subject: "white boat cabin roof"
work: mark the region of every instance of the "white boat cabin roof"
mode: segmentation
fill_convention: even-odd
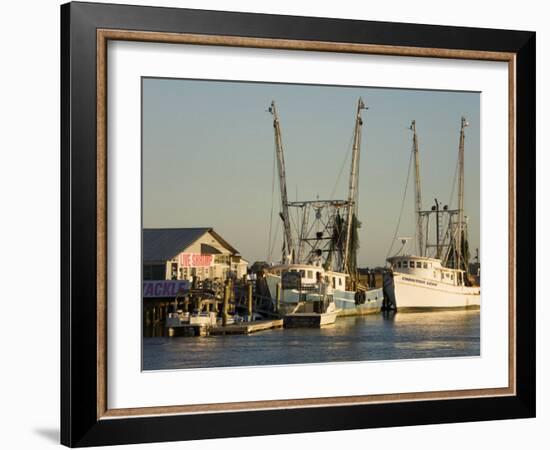
[[[397,263],[409,262],[420,263],[423,268],[425,262],[430,268],[439,269],[443,269],[440,259],[411,255],[398,255],[400,256],[395,256],[387,258],[387,260],[393,267],[397,266]],[[419,268],[421,266],[416,266]]]
[[[318,265],[308,264],[281,264],[270,267],[268,270],[272,273],[276,272],[291,271],[302,271],[308,274],[308,278],[314,278],[317,271],[324,275],[344,277],[348,277],[348,275],[344,273],[325,270],[322,266]],[[312,272],[314,276],[309,276],[308,272]]]

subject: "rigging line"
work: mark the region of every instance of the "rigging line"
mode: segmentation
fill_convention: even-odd
[[[348,144],[348,148],[346,154],[346,155],[343,161],[333,189],[329,198],[331,200],[335,199],[334,198],[335,193],[338,187],[341,177],[346,166],[346,164],[350,156],[355,132],[353,130],[350,140]],[[354,129],[355,131],[355,127],[354,125]]]
[[[319,219],[314,218],[313,223],[311,223],[310,227],[306,231],[306,236],[310,236],[312,231],[314,230],[312,229],[318,225],[317,220]],[[316,214],[316,210],[315,213],[313,214]]]
[[[411,151],[409,162],[405,187],[402,200],[400,213],[393,238],[391,243],[390,248],[386,256],[386,260],[391,253],[392,250],[399,231],[400,224],[402,217],[403,212],[407,193],[411,170],[412,163],[413,159],[413,151]]]
[[[457,178],[458,174],[458,170],[459,162],[457,158],[457,162],[455,166],[455,172],[454,174],[452,187],[450,196],[448,204],[450,208],[451,207],[453,196],[454,198],[454,193],[456,186]]]
[[[295,218],[294,219],[292,212],[289,216],[291,229],[292,231],[292,226],[294,226],[294,231],[296,234],[296,236],[299,236],[299,224],[296,223]],[[299,208],[295,208],[296,210]]]
[[[272,253],[270,250],[272,247],[272,227],[273,221],[274,199],[275,175],[276,148],[274,143],[273,161],[272,168],[272,178],[271,201],[270,223],[269,227],[268,246],[267,250],[268,250],[267,258],[268,256],[268,262],[271,262],[271,257]]]
[[[457,157],[457,163],[456,161],[455,169],[451,191],[449,199],[448,205],[452,210],[452,203],[457,182],[459,162]],[[448,222],[448,223],[441,228],[445,229],[444,237],[446,241],[446,236],[449,236],[449,240],[453,239],[454,237],[451,228],[452,220],[451,222],[450,216]],[[447,257],[444,258],[447,259]]]
[[[272,257],[276,242],[276,238],[279,228],[280,221],[277,221],[276,224],[275,231],[272,243],[271,242],[271,247],[269,251],[269,260],[271,263]]]

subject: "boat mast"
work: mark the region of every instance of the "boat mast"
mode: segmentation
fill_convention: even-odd
[[[437,199],[436,197],[435,200],[435,205],[432,209],[436,208],[435,209],[436,219],[436,258],[439,259],[441,258],[440,236],[440,204]]]
[[[302,263],[303,258],[303,254],[305,250],[305,245],[307,237],[308,227],[309,209],[309,205],[305,204],[302,208],[302,216],[301,227],[298,245],[298,249],[297,262]]]
[[[275,103],[273,100],[268,110],[273,116],[273,123],[275,138],[275,142],[279,180],[282,210],[280,214],[283,222],[285,240],[286,254],[283,254],[283,263],[288,262],[294,262],[294,247],[291,230],[286,183],[286,178],[284,156],[279,119],[277,113]]]
[[[464,150],[465,128],[469,125],[465,117],[461,117],[461,127],[459,143],[458,172],[459,172],[458,199],[458,228],[456,234],[456,241],[455,245],[457,258],[455,268],[460,269],[462,264],[462,251],[464,228],[463,224],[464,218]]]
[[[417,137],[415,120],[413,120],[410,126],[410,129],[413,133],[413,148],[415,168],[415,204],[417,219],[416,231],[418,244],[419,255],[424,257],[424,240],[422,228],[422,217],[421,213],[422,209],[421,192],[420,166],[419,157],[418,139]]]
[[[350,251],[350,245],[352,233],[352,224],[354,216],[356,216],[358,207],[357,203],[358,191],[359,167],[360,148],[362,119],[361,116],[361,110],[365,110],[368,109],[363,102],[362,98],[359,98],[357,108],[354,135],[352,155],[350,175],[347,212],[346,233],[344,260],[344,272],[348,273],[350,269],[349,259]]]

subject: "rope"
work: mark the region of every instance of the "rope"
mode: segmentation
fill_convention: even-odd
[[[273,241],[269,250],[269,261],[270,263],[272,259],[272,255],[275,247],[276,240],[276,237],[278,233],[280,221],[276,221],[276,226]]]
[[[276,155],[275,144],[274,146],[273,158],[272,171],[272,181],[271,200],[270,223],[269,228],[268,245],[267,252],[268,250],[267,257],[267,262],[271,263],[273,245],[272,244],[272,227],[273,221],[274,199],[275,175],[275,165]]]
[[[411,151],[408,168],[406,181],[405,185],[405,189],[403,195],[400,212],[394,235],[391,242],[390,248],[386,256],[386,260],[391,253],[399,231],[400,223],[402,218],[408,187],[410,177],[411,169],[413,158],[413,152]]]
[[[453,182],[449,199],[448,205],[452,210],[452,203],[457,182],[459,161],[457,157],[457,161],[455,167],[455,172],[453,178]],[[450,215],[447,223],[441,227],[445,229],[444,237],[449,236],[449,241],[456,239],[452,232],[451,227]],[[450,252],[448,248],[447,251],[442,261],[445,265],[446,264]],[[450,242],[449,247],[450,249]]]
[[[352,132],[352,135],[348,144],[348,149],[346,153],[346,155],[343,161],[337,178],[333,189],[329,198],[329,199],[333,200],[334,198],[335,193],[337,189],[346,164],[351,153],[353,140],[354,136],[354,132]]]
[[[453,196],[454,198],[454,193],[457,182],[458,169],[459,163],[458,158],[455,167],[455,172],[454,174],[452,187],[450,196],[448,204],[450,208],[451,207]]]

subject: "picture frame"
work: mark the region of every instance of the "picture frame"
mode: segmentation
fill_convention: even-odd
[[[258,14],[73,2],[61,6],[61,435],[62,444],[72,447],[306,432],[535,417],[535,273],[528,264],[535,252],[535,36],[532,32]],[[107,403],[107,253],[107,109],[107,42],[115,40],[215,46],[343,53],[454,59],[504,61],[509,65],[509,97],[508,164],[509,345],[509,385],[505,388],[465,391],[442,391],[346,397],[307,398],[203,405],[180,405],[120,410],[110,409]]]

